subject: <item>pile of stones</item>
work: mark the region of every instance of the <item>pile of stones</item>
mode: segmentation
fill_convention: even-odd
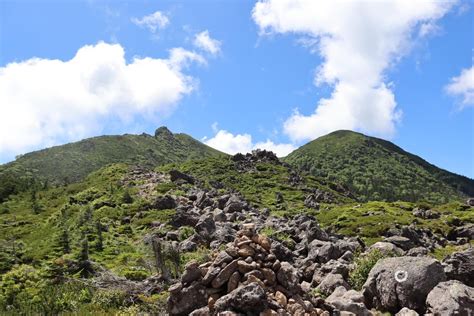
[[[170,296],[168,303],[168,310],[171,315],[238,315],[242,313],[248,315],[330,315],[331,308],[321,299],[308,294],[308,289],[301,286],[296,268],[288,262],[279,260],[272,252],[270,239],[263,235],[256,233],[254,223],[242,224],[242,229],[237,233],[237,237],[233,242],[226,245],[226,249],[218,253],[213,261],[200,265],[193,260],[187,265],[179,283],[174,284],[169,290]]]

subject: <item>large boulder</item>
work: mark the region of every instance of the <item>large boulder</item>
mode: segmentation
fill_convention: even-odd
[[[453,253],[449,256],[443,261],[444,269],[448,279],[453,279],[458,280],[469,286],[474,287],[474,248],[470,248],[462,252]]]
[[[202,307],[206,306],[208,302],[208,296],[207,291],[205,286],[196,281],[187,287],[183,287],[181,283],[177,283],[169,288],[170,296],[168,300],[168,313],[171,315],[182,316],[189,315],[193,311]]]
[[[247,285],[234,290],[228,294],[221,297],[215,302],[214,307],[215,312],[219,313],[224,311],[231,310],[237,312],[241,312],[252,315],[260,313],[266,309],[267,296],[263,288],[259,284],[255,283],[251,283]]]
[[[368,307],[393,313],[398,312],[401,308],[407,307],[421,313],[425,311],[425,301],[428,294],[438,283],[444,281],[446,278],[443,268],[440,262],[434,259],[427,257],[405,257],[386,258],[379,260],[370,272],[367,280],[363,287],[363,293]]]
[[[345,287],[341,286],[336,288],[330,296],[326,298],[326,302],[332,305],[340,311],[344,311],[353,313],[360,316],[367,316],[372,315],[369,311],[364,304],[364,298],[362,294],[354,290],[347,290]]]
[[[474,312],[474,288],[468,286],[455,280],[440,283],[427,295],[426,303],[428,311],[436,315],[472,315]]]

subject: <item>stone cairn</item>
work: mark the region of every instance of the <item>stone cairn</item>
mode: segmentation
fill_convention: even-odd
[[[271,242],[266,236],[256,233],[254,223],[243,224],[234,242],[226,245],[226,249],[218,253],[212,261],[200,265],[194,261],[189,262],[186,266],[180,281],[169,288],[170,296],[168,302],[168,311],[170,315],[257,315],[261,316],[272,315],[299,315],[303,316],[322,315],[330,315],[322,299],[312,296],[302,289],[298,282],[297,271],[289,262],[280,262],[271,251]]]

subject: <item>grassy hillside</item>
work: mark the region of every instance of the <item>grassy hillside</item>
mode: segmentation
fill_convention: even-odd
[[[261,159],[254,161],[224,156],[160,165],[153,170],[138,168],[123,163],[107,165],[77,183],[22,192],[11,196],[0,205],[0,274],[0,313],[4,313],[8,304],[13,314],[43,313],[56,314],[62,311],[73,311],[79,314],[111,314],[162,313],[168,291],[146,293],[138,288],[130,293],[130,287],[149,284],[157,273],[153,251],[146,241],[152,235],[164,236],[170,231],[177,230],[169,225],[176,209],[156,209],[154,201],[167,195],[177,200],[183,199],[201,189],[212,190],[218,195],[234,192],[241,193],[249,203],[261,210],[267,207],[273,216],[289,218],[302,213],[315,215],[322,226],[335,232],[359,236],[370,244],[380,239],[384,232],[396,223],[407,224],[417,221],[418,225],[446,235],[455,222],[469,223],[474,221],[473,212],[466,211],[466,207],[456,203],[435,207],[441,216],[430,221],[413,217],[412,210],[417,204],[376,202],[357,204],[338,186],[318,177],[300,175],[289,166],[273,159]],[[319,210],[307,208],[304,203],[305,197],[316,189],[332,196],[332,202],[322,202]],[[193,258],[201,262],[207,258],[210,250],[202,247],[192,252],[181,253],[176,273],[182,272],[184,265]],[[93,269],[115,281],[105,287],[103,277],[84,278],[83,259],[85,255],[93,264]],[[171,181],[168,175],[174,168],[193,176],[195,183]],[[181,242],[195,233],[194,227],[181,226],[177,239]],[[268,233],[291,242],[285,234],[268,229]]]
[[[124,163],[152,167],[163,164],[199,158],[224,155],[218,151],[205,145],[185,134],[173,134],[165,127],[158,128],[153,136],[147,134],[137,135],[105,136],[91,138],[26,154],[14,161],[0,167],[0,201],[10,194],[23,190],[34,185],[46,186],[76,182],[83,179],[90,173],[112,163]]]
[[[423,200],[438,203],[444,203],[469,196],[474,196],[474,180],[447,171],[439,168],[387,141],[350,131],[337,131],[319,138],[301,147],[287,156],[284,161],[313,175],[341,183],[346,186],[358,196],[361,201],[376,200],[395,201],[399,200],[408,201],[419,201]]]

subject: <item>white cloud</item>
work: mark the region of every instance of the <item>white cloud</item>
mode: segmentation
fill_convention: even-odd
[[[215,55],[219,53],[221,49],[221,42],[217,40],[210,37],[208,29],[195,35],[194,41],[193,44],[200,49],[201,49],[213,55]]]
[[[169,59],[135,58],[127,64],[124,55],[124,50],[121,45],[101,42],[95,45],[88,45],[80,48],[72,59],[64,61],[60,60],[33,58],[25,61],[10,63],[0,69],[0,152],[3,158],[33,149],[79,139],[100,133],[107,122],[116,120],[129,124],[136,115],[150,120],[157,115],[169,114],[183,96],[192,92],[196,87],[196,80],[183,72],[185,66],[191,62],[201,63],[205,60],[199,55],[179,48],[171,49]]]
[[[256,143],[253,147],[255,149],[263,149],[274,152],[278,157],[284,157],[286,156],[297,148],[292,144],[277,144],[269,140],[266,140],[268,141]]]
[[[294,141],[312,139],[338,129],[351,129],[388,137],[394,133],[397,122],[401,114],[397,107],[393,90],[386,78],[386,70],[407,53],[416,38],[416,34],[424,36],[436,30],[435,22],[450,10],[455,1],[405,1],[391,0],[375,2],[331,0],[324,1],[302,0],[260,0],[253,8],[252,17],[260,29],[261,34],[282,33],[294,33],[302,36],[304,45],[312,45],[310,49],[319,53],[324,61],[317,70],[315,77],[315,85],[328,84],[334,88],[331,97],[320,99],[313,114],[305,115],[296,111],[284,124],[284,131]]]
[[[169,19],[164,13],[160,11],[157,11],[149,15],[144,16],[141,18],[132,18],[131,21],[135,24],[140,27],[149,29],[152,33],[156,33],[157,29],[161,30],[165,28],[169,25]]]
[[[244,153],[248,153],[255,149],[264,149],[272,151],[279,157],[284,157],[296,148],[290,144],[276,144],[269,140],[265,142],[261,142],[254,144],[252,140],[252,136],[248,134],[237,134],[235,135],[225,130],[217,130],[213,138],[209,139],[203,138],[204,143],[216,149],[229,154]],[[215,122],[212,126],[213,130],[218,127]]]
[[[471,68],[465,69],[462,70],[460,75],[456,77],[451,78],[451,82],[445,87],[446,92],[451,95],[462,98],[461,104],[461,108],[468,106],[474,106],[474,66],[471,66]]]

